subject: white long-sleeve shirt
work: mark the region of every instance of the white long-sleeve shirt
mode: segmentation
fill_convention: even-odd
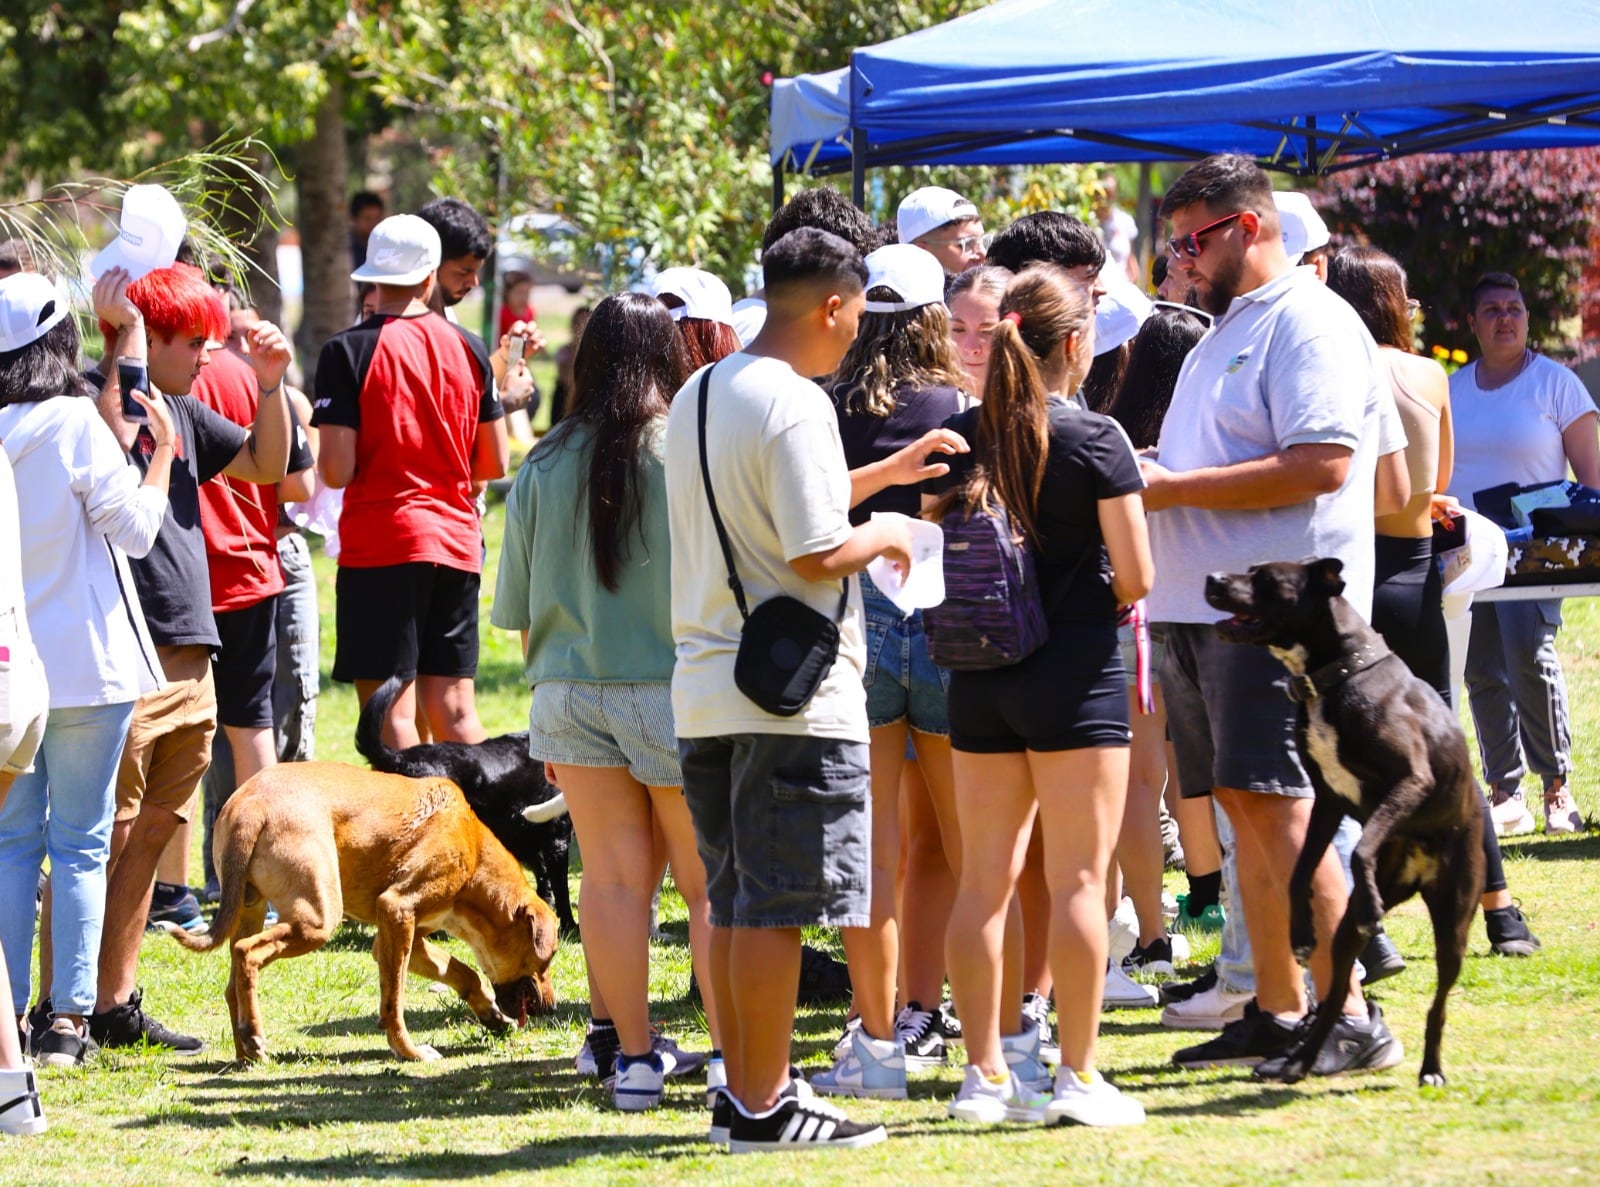
[[[124,554],[143,557],[154,544],[167,506],[164,492],[145,486],[90,398],[64,397],[0,407],[0,440],[13,468],[21,521],[22,573],[30,631],[49,680],[51,709],[123,703],[161,686],[161,670]]]

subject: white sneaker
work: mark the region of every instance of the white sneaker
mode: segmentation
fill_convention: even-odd
[[[1049,1007],[1049,998],[1037,992],[1025,993],[1022,1005],[1022,1013],[1036,1024],[1039,1036],[1039,1058],[1041,1062],[1053,1066],[1060,1063],[1060,1050],[1054,1039],[1053,1031],[1048,1017]]]
[[[1040,1030],[1032,1017],[1025,1012],[1022,1018],[1024,1029],[1019,1035],[1001,1036],[1002,1052],[1009,1068],[1019,1082],[1030,1091],[1048,1094],[1052,1085],[1052,1073],[1044,1061]]]
[[[33,1069],[0,1069],[0,1134],[29,1135],[43,1132],[49,1127],[40,1103]],[[5,1019],[0,1024],[9,1025],[11,1020]]]
[[[1046,1093],[1033,1090],[1023,1085],[1014,1074],[1008,1075],[1005,1084],[991,1084],[977,1066],[968,1064],[965,1069],[965,1078],[958,1095],[948,1108],[948,1115],[955,1120],[984,1125],[993,1125],[1011,1121],[1040,1123],[1045,1120],[1050,1098]]]
[[[1161,909],[1164,922],[1170,925],[1177,917],[1180,905],[1175,897],[1169,892],[1163,890],[1161,894]]]
[[[1495,791],[1491,802],[1491,816],[1498,837],[1512,837],[1531,834],[1535,831],[1535,819],[1527,807],[1521,789],[1514,791]]]
[[[1547,793],[1544,803],[1545,833],[1549,835],[1582,833],[1585,829],[1582,816],[1571,793],[1565,786],[1561,786],[1552,793]]]
[[[665,1071],[660,1053],[653,1052],[648,1056],[632,1060],[619,1056],[612,1089],[614,1106],[621,1111],[642,1111],[658,1107],[663,1100]]]
[[[1139,931],[1138,918],[1131,898],[1123,897],[1107,925],[1109,942],[1108,954],[1113,964],[1119,966],[1133,951],[1137,944]]]
[[[815,1092],[822,1095],[898,1100],[908,1100],[905,1046],[898,1039],[880,1040],[872,1037],[861,1026],[854,1033],[846,1053],[832,1068],[812,1075],[810,1083]]]
[[[1145,1111],[1139,1102],[1124,1094],[1097,1073],[1089,1072],[1087,1081],[1080,1079],[1072,1069],[1063,1068],[1057,1071],[1054,1094],[1046,1110],[1047,1123],[1051,1125],[1072,1123],[1098,1127],[1125,1126],[1141,1124],[1145,1121]]]
[[[1161,1017],[1161,1024],[1169,1029],[1219,1031],[1244,1016],[1245,1008],[1253,1000],[1254,994],[1230,992],[1218,984],[1183,1001],[1175,1001],[1166,1006]]]
[[[1136,982],[1123,971],[1120,961],[1113,959],[1108,964],[1102,1002],[1102,1012],[1123,1009],[1138,1009],[1154,1007],[1160,1002],[1157,988]]]

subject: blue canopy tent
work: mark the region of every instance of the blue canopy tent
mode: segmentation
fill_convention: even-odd
[[[1308,177],[1413,153],[1576,146],[1600,143],[1600,2],[1549,0],[1521,14],[1494,0],[1298,0],[1003,0],[987,8],[925,31],[854,51],[847,70],[778,81],[772,99],[771,152],[777,196],[785,169],[820,174],[851,171],[858,202],[868,167],[896,164],[1018,164],[1071,161],[1193,159],[1223,150],[1250,152],[1268,167]]]

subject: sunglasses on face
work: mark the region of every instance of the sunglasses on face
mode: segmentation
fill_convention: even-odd
[[[1197,259],[1203,252],[1202,237],[1240,218],[1244,212],[1240,211],[1227,215],[1185,235],[1172,238],[1167,241],[1167,250],[1172,257],[1181,259],[1185,256]]]

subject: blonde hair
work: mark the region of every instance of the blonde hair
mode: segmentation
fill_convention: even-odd
[[[887,417],[895,410],[895,388],[947,386],[963,389],[970,383],[959,364],[950,336],[948,311],[943,303],[933,303],[906,311],[863,314],[856,338],[835,372],[835,381],[841,385],[841,406],[845,412],[864,411],[876,417]],[[870,299],[899,299],[899,295],[882,285],[868,294]]]

